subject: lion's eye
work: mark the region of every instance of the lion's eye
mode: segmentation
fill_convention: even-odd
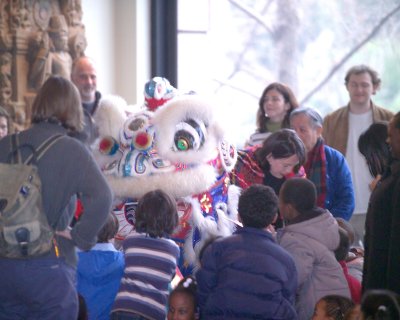
[[[190,136],[187,132],[183,131],[180,131],[176,133],[175,138],[175,144],[178,150],[182,151],[186,151],[193,148],[193,144],[194,140],[192,136]]]
[[[197,150],[204,144],[205,138],[205,125],[201,122],[192,119],[179,123],[176,127],[176,131],[174,137],[174,149],[177,151],[182,151]]]

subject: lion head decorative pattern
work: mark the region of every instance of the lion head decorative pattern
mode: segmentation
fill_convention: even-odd
[[[181,246],[183,252],[180,267],[183,274],[190,272],[196,261],[196,252],[207,239],[213,236],[228,235],[234,230],[237,211],[238,189],[230,183],[228,174],[234,167],[237,155],[235,147],[226,140],[224,131],[215,115],[215,106],[208,100],[197,95],[177,95],[153,111],[144,108],[124,117],[120,117],[121,113],[111,107],[112,103],[101,102],[96,117],[100,119],[117,119],[116,124],[120,130],[105,130],[109,125],[99,128],[101,138],[94,144],[94,153],[117,199],[116,210],[121,226],[119,236],[123,238],[134,229],[134,215],[134,202],[150,190],[162,189],[176,198],[179,210],[180,222],[172,238]],[[113,116],[109,113],[118,114]]]

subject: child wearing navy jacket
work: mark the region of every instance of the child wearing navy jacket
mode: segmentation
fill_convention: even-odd
[[[238,208],[239,218],[243,225],[231,236],[217,239],[205,249],[201,259],[201,266],[196,275],[198,286],[198,296],[201,318],[211,319],[297,319],[294,303],[297,286],[297,273],[294,261],[288,252],[276,243],[273,235],[270,231],[271,225],[277,218],[278,200],[272,188],[259,184],[254,184],[242,192],[239,201]]]

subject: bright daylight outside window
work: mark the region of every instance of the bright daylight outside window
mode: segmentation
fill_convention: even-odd
[[[269,83],[278,81],[288,84],[293,90],[300,103],[315,107],[324,115],[348,103],[348,95],[344,85],[344,75],[351,66],[358,64],[366,64],[378,71],[382,79],[382,88],[374,97],[374,102],[393,111],[400,110],[400,92],[398,84],[400,73],[400,6],[399,0],[338,0],[334,1],[304,0],[179,0],[178,5],[178,90],[193,90],[199,93],[214,96],[219,102],[223,116],[222,122],[229,126],[232,138],[240,148],[255,129],[258,102],[263,90]]]

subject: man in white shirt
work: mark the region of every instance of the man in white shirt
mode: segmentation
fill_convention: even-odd
[[[356,233],[356,245],[362,245],[365,226],[365,220],[370,194],[369,184],[373,179],[369,171],[365,160],[358,149],[358,140],[361,133],[363,132],[373,123],[381,121],[388,121],[394,116],[392,112],[376,105],[371,101],[371,96],[375,94],[380,87],[381,81],[377,72],[366,65],[358,65],[350,68],[345,77],[345,84],[346,88],[349,93],[350,100],[347,106],[343,106],[325,117],[323,128],[323,136],[326,144],[342,152],[345,156],[351,171],[355,194],[355,207],[353,215],[350,221],[354,228]]]

